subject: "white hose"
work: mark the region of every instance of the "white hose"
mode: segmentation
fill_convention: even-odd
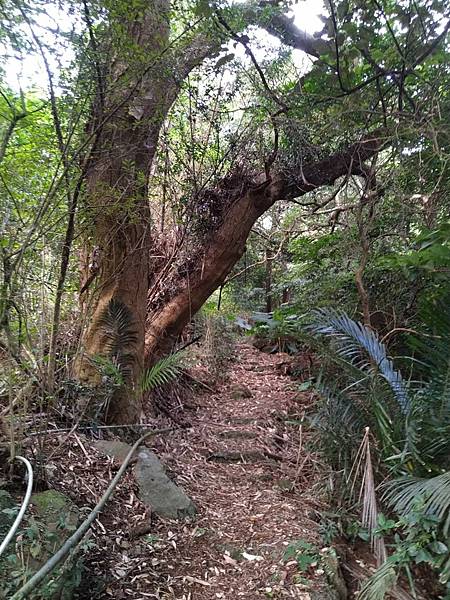
[[[0,545],[0,557],[4,551],[11,540],[15,534],[24,515],[30,501],[33,485],[33,470],[30,462],[26,458],[19,456],[14,457],[19,460],[25,464],[27,469],[28,477],[28,483],[26,492],[25,497],[22,504],[19,512],[15,520],[8,533],[3,541]]]

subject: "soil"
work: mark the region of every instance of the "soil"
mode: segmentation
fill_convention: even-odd
[[[344,540],[334,539],[335,546],[341,557],[345,583],[332,550],[324,545],[322,535],[327,536],[327,520],[320,520],[329,510],[327,492],[328,471],[315,452],[312,435],[303,416],[313,411],[316,399],[301,379],[309,379],[311,358],[307,355],[295,357],[295,380],[289,376],[293,359],[285,353],[265,354],[249,344],[240,343],[220,384],[212,383],[200,361],[180,383],[182,394],[171,388],[168,401],[164,404],[164,393],[158,393],[159,416],[154,416],[154,404],[147,407],[144,426],[134,429],[97,429],[87,432],[54,430],[59,424],[43,413],[47,430],[25,440],[23,451],[33,464],[37,489],[56,489],[71,498],[87,515],[104,493],[120,464],[95,448],[99,438],[118,439],[133,443],[148,429],[173,429],[147,443],[163,462],[170,478],[187,493],[196,505],[197,515],[182,521],[170,521],[159,517],[140,501],[138,488],[132,469],[128,469],[105,508],[72,559],[72,571],[82,582],[74,597],[80,600],[132,599],[187,600],[294,598],[302,600],[338,600],[357,597],[359,585],[375,568],[372,554],[367,546],[351,547]],[[419,589],[428,591],[417,596],[422,600],[440,597],[438,592],[429,588],[430,578],[419,570],[416,579]],[[8,488],[19,503],[24,493],[17,481],[18,471],[12,488]],[[411,596],[399,586],[394,596],[399,600],[411,600]],[[31,525],[35,507],[30,505],[23,523]],[[7,481],[7,473],[0,470],[0,477]],[[19,537],[16,552],[21,553]]]
[[[323,467],[314,453],[308,449],[309,434],[300,420],[313,402],[310,392],[298,392],[298,383],[283,373],[280,364],[286,361],[286,354],[267,355],[246,344],[238,344],[236,357],[222,383],[188,398],[181,418],[190,420],[191,427],[172,432],[154,440],[151,446],[166,466],[169,476],[191,497],[197,508],[196,517],[181,522],[164,520],[154,515],[139,501],[137,487],[131,472],[126,474],[100,518],[95,522],[88,545],[93,547],[83,550],[85,571],[78,599],[112,598],[196,600],[282,598],[313,600],[330,599],[327,581],[320,557],[323,546],[319,532],[319,513],[326,505],[323,487]],[[92,446],[94,439],[78,434],[47,437],[41,450],[50,464],[47,468],[48,483],[75,499],[78,505],[90,507],[99,499],[118,467],[112,459],[102,455]],[[157,429],[174,424],[165,416],[146,420]],[[297,559],[300,545],[308,563],[300,568]],[[246,393],[235,394],[239,388]]]

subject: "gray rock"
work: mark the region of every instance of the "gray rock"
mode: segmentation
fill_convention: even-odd
[[[183,490],[174,484],[168,477],[161,462],[153,452],[146,448],[141,448],[138,452],[138,459],[134,469],[135,476],[138,483],[140,492],[139,495],[142,502],[151,507],[154,512],[163,517],[173,519],[181,519],[189,516],[193,516],[196,512],[196,507]]]
[[[196,510],[195,506],[182,489],[175,485],[167,476],[163,465],[154,452],[142,446],[135,455],[137,459],[134,472],[139,488],[139,498],[157,514],[165,518],[176,519],[184,518],[195,514]],[[96,449],[122,463],[130,451],[131,446],[123,442],[115,440],[99,440],[93,445]]]
[[[340,566],[337,551],[332,547],[326,549],[326,551],[322,551],[322,561],[329,585],[334,593],[334,597],[337,600],[347,600],[348,596],[348,592],[344,578]]]
[[[339,559],[336,550],[332,547],[327,547],[320,550],[320,566],[324,572],[321,580],[317,582],[319,584],[317,589],[309,591],[310,600],[347,600],[348,596],[348,592],[345,581],[342,574],[339,563]]]

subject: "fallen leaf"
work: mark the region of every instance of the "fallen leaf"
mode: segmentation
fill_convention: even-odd
[[[242,557],[249,561],[260,561],[264,560],[262,556],[254,555],[243,552],[242,555]]]
[[[228,564],[235,566],[237,565],[237,561],[227,554],[224,554],[224,561],[227,565]]]
[[[184,580],[185,579],[188,582],[192,583],[196,583],[205,586],[210,586],[212,585],[208,582],[194,577],[189,576],[185,576]]]

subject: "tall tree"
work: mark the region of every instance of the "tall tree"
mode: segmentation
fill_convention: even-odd
[[[90,387],[102,383],[96,356],[113,360],[124,379],[109,402],[108,421],[133,422],[139,417],[141,403],[140,380],[143,368],[171,349],[181,330],[216,288],[221,285],[244,252],[246,240],[256,220],[278,200],[295,200],[343,177],[369,175],[368,161],[393,140],[400,123],[426,119],[417,86],[416,73],[444,41],[449,25],[447,20],[439,30],[436,15],[445,15],[445,3],[433,2],[434,12],[427,12],[428,0],[404,8],[403,3],[329,2],[323,32],[315,37],[297,28],[283,3],[254,1],[229,6],[201,1],[185,3],[166,0],[139,0],[131,5],[120,0],[108,0],[97,5],[84,0],[82,11],[89,41],[96,91],[86,133],[88,151],[84,165],[85,183],[85,247],[81,294],[89,321],[82,341],[83,349],[77,362],[77,378]],[[247,159],[243,146],[241,160],[230,162],[230,173],[199,189],[191,188],[191,215],[203,210],[203,235],[185,226],[181,239],[172,228],[160,232],[155,225],[148,196],[165,192],[159,188],[151,189],[160,135],[170,111],[191,73],[209,59],[219,56],[218,65],[234,57],[233,45],[241,47],[249,59],[262,108],[260,154],[253,139],[251,160]],[[277,37],[285,48],[301,50],[316,61],[300,78],[279,82],[276,77],[277,65],[259,64],[252,49],[251,28],[260,27]],[[322,139],[322,123],[327,122],[328,136]]]
[[[275,4],[272,8],[254,2],[229,9],[221,9],[202,3],[192,7],[198,23],[175,35],[176,16],[168,0],[140,1],[131,9],[116,1],[108,7],[108,24],[97,46],[104,51],[106,35],[111,65],[101,81],[92,121],[92,128],[102,127],[87,175],[88,204],[92,207],[92,241],[97,251],[99,270],[95,283],[94,306],[90,325],[84,339],[84,356],[80,362],[78,374],[81,380],[90,384],[99,382],[99,375],[90,357],[105,353],[112,335],[122,346],[116,360],[127,365],[127,383],[115,395],[110,406],[108,419],[130,423],[138,416],[140,404],[139,378],[145,365],[169,350],[183,328],[211,294],[225,279],[244,251],[246,239],[256,220],[276,201],[297,198],[321,186],[333,184],[339,177],[353,175],[365,176],[368,171],[366,164],[379,150],[387,138],[380,131],[381,119],[368,119],[365,130],[359,123],[360,137],[326,156],[328,146],[304,164],[278,170],[279,124],[314,75],[314,68],[286,99],[272,88],[251,50],[248,37],[240,32],[250,23],[261,25],[289,45],[319,58],[319,69],[346,97],[371,84],[390,86],[398,99],[398,108],[402,111],[405,102],[414,102],[407,91],[406,79],[443,38],[442,32],[413,55],[411,46],[400,48],[400,34],[395,32],[390,22],[402,15],[382,14],[398,48],[391,65],[379,64],[371,53],[371,46],[387,44],[385,39],[359,40],[357,31],[348,27],[352,9],[339,4],[343,30],[339,31],[337,7],[330,3],[328,26],[322,37],[315,38],[299,30]],[[218,52],[227,38],[243,46],[252,60],[267,99],[272,105],[271,119],[274,129],[274,142],[270,154],[261,157],[260,170],[223,181],[224,190],[218,183],[214,192],[218,202],[218,213],[209,225],[208,232],[184,263],[168,272],[166,264],[158,265],[148,260],[158,242],[153,239],[148,198],[150,176],[161,129],[184,81],[193,69]],[[372,74],[357,79],[349,66],[349,59],[356,50],[359,68],[370,66]],[[352,13],[359,12],[365,22],[376,17],[376,10],[369,11],[356,3]],[[387,87],[375,97],[375,106],[383,106],[392,94]],[[349,131],[347,138],[358,133]]]

